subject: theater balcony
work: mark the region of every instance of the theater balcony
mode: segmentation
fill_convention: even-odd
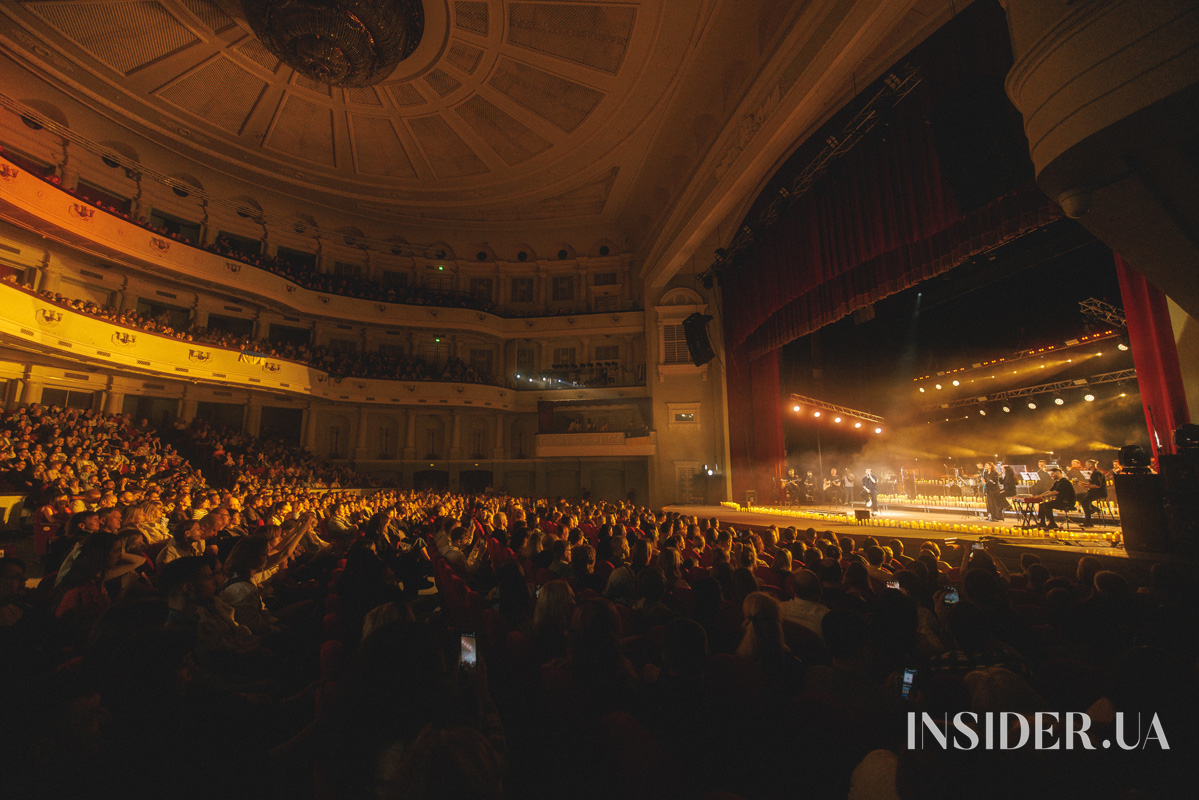
[[[640,435],[621,432],[594,432],[547,434],[537,434],[535,444],[535,458],[578,458],[650,456],[656,455],[656,432],[648,431]]]
[[[308,289],[279,274],[152,231],[128,219],[95,206],[0,155],[0,216],[27,230],[147,274],[169,278],[291,311],[300,316],[335,319],[344,323],[460,331],[511,339],[576,335],[583,331],[615,333],[638,333],[643,329],[644,314],[641,310],[615,309],[601,311],[573,308],[579,313],[545,314],[522,312],[520,316],[504,316],[475,309],[385,302]]]

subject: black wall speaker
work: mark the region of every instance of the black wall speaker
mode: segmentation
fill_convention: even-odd
[[[1168,522],[1164,504],[1164,486],[1162,476],[1150,473],[1137,474],[1117,474],[1113,476],[1113,484],[1118,501],[1121,524],[1126,549],[1159,553],[1169,552]]]
[[[701,366],[716,357],[707,334],[707,324],[714,317],[696,312],[692,314],[683,321],[684,334],[689,354],[696,367]]]

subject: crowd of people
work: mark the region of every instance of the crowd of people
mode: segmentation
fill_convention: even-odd
[[[42,290],[34,293],[41,299],[73,311],[151,334],[175,338],[182,341],[230,349],[259,356],[295,361],[327,373],[333,378],[351,377],[390,380],[458,382],[498,384],[496,377],[483,374],[460,358],[450,356],[439,366],[414,355],[378,350],[369,352],[349,351],[315,344],[272,341],[201,326],[178,330],[172,327],[167,313],[153,317],[131,310],[123,310],[89,300],[67,298],[60,293]],[[15,276],[7,275],[2,279],[17,285]],[[22,287],[32,292],[32,287]]]
[[[65,498],[88,498],[89,502],[106,507],[118,505],[124,495],[152,488],[167,503],[221,489],[237,489],[246,494],[265,489],[372,487],[372,479],[291,445],[213,428],[201,418],[188,423],[181,419],[168,431],[160,432],[129,415],[106,415],[94,411],[33,405],[0,413],[0,489],[28,495],[27,507],[58,504]]]
[[[5,416],[2,449],[59,476],[41,483],[38,524],[47,526],[50,544],[35,565],[9,556],[0,560],[0,691],[9,723],[2,727],[5,785],[14,796],[293,796],[317,798],[779,798],[1174,797],[1193,772],[1186,762],[1196,743],[1196,595],[1191,581],[1172,565],[1156,564],[1142,585],[1088,555],[1062,575],[1031,553],[1009,565],[990,550],[776,527],[745,528],[619,503],[383,490],[360,495],[306,486],[315,473],[275,471],[283,451],[201,426],[180,430],[176,449],[127,419],[32,408]],[[910,710],[944,721],[961,712],[1009,712],[1008,723],[1043,712],[1086,712],[1092,742],[1135,735],[1116,727],[1117,713],[1141,716],[1138,750],[912,748]],[[1170,748],[1145,739],[1151,713]]]

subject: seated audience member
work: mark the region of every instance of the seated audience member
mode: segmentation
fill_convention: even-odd
[[[818,635],[821,635],[821,622],[830,609],[822,601],[822,585],[818,576],[809,570],[803,569],[795,572],[793,583],[794,598],[783,603],[782,608],[783,619],[802,625]]]
[[[181,557],[202,555],[205,549],[203,537],[204,529],[199,520],[189,520],[179,524],[172,535],[172,539],[164,548],[160,550],[156,558],[156,565],[159,569],[166,564]]]
[[[746,597],[743,604],[744,624],[744,633],[736,652],[737,657],[757,666],[765,676],[769,694],[775,697],[796,696],[803,688],[804,663],[792,654],[783,637],[782,612],[779,601],[770,595],[756,591]]]

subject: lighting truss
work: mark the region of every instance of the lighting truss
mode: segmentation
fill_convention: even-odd
[[[930,404],[922,406],[923,411],[929,412],[941,409],[951,409],[972,406],[1035,395],[1050,393],[1091,386],[1136,379],[1136,369],[1127,369],[1091,376],[1084,379],[1069,379],[1034,385],[981,396],[964,398],[941,404]]]
[[[750,247],[755,239],[755,231],[761,232],[770,227],[778,218],[783,209],[798,201],[827,170],[833,161],[845,155],[879,123],[887,109],[895,106],[916,88],[923,79],[922,70],[912,65],[906,65],[893,70],[885,77],[883,87],[873,95],[841,130],[826,137],[824,148],[788,185],[780,188],[769,204],[756,219],[739,228],[727,249],[717,249],[717,260],[700,277],[718,275],[737,261],[740,254]]]
[[[1084,315],[1097,321],[1114,327],[1127,328],[1124,311],[1105,301],[1094,298],[1089,298],[1079,302],[1080,310]]]
[[[814,408],[824,411],[834,412],[845,416],[881,425],[885,418],[836,404],[797,394],[790,394],[790,403]]]

